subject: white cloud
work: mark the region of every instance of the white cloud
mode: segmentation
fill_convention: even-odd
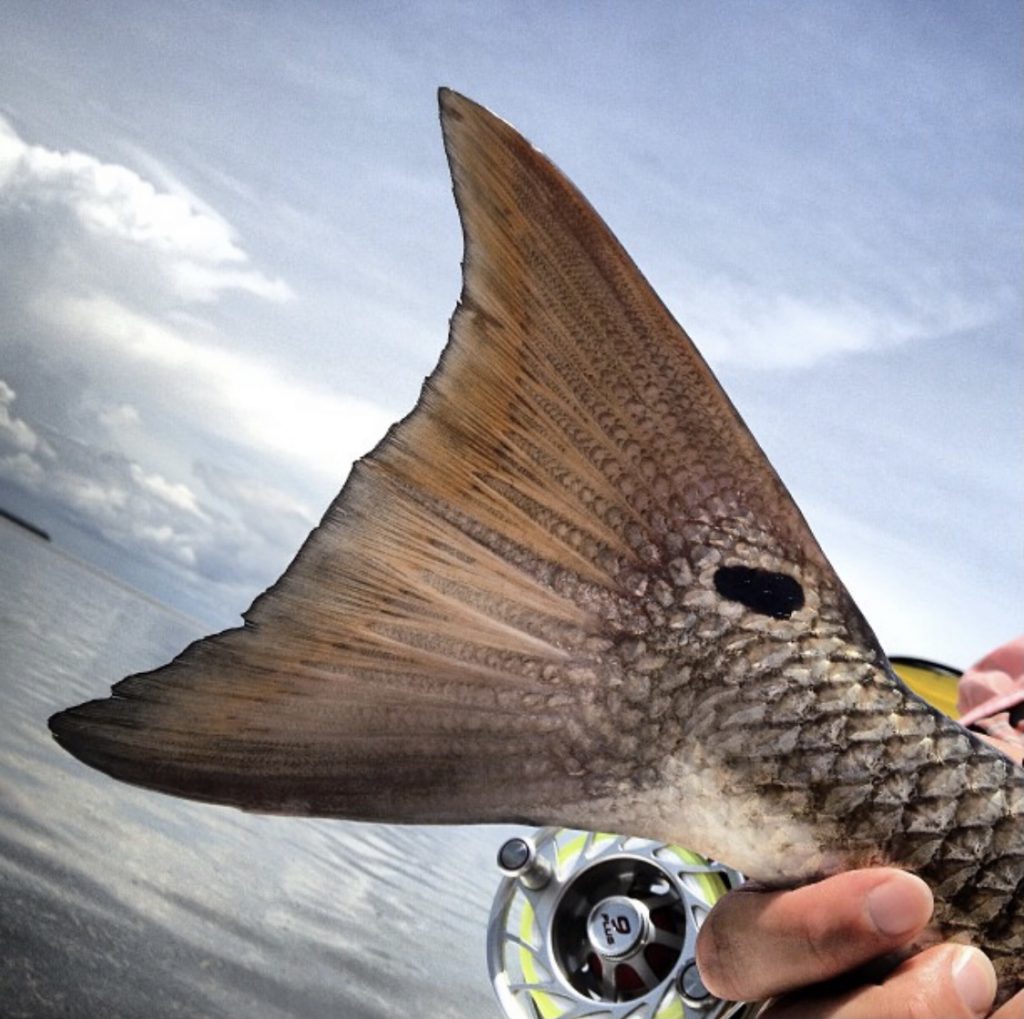
[[[672,303],[683,311],[686,328],[708,358],[716,364],[732,363],[755,367],[805,368],[834,356],[895,347],[904,343],[945,336],[984,325],[1005,309],[999,296],[987,304],[971,302],[951,293],[925,300],[904,300],[896,307],[877,301],[870,305],[847,296],[809,298],[788,293],[776,293],[754,285],[742,285],[722,277],[680,287]]]
[[[378,439],[391,416],[375,407],[360,405],[283,380],[267,365],[252,364],[242,356],[180,333],[187,326],[156,323],[105,300],[78,306],[50,305],[68,315],[62,330],[68,344],[60,358],[74,375],[72,354],[88,367],[94,385],[128,374],[147,408],[147,421],[171,420],[171,440],[144,426],[134,404],[88,398],[76,420],[93,427],[91,435],[48,430],[46,441],[21,416],[13,387],[0,380],[0,420],[10,422],[7,454],[0,430],[0,477],[29,492],[92,536],[185,582],[193,590],[215,590],[240,608],[243,595],[269,583],[281,571],[321,513],[268,479],[284,459],[308,478],[315,468],[322,478],[316,487],[328,493],[340,483],[352,461]],[[167,443],[181,442],[186,423],[197,422],[214,457],[219,446],[208,437],[219,429],[238,448],[257,446],[256,459],[265,465],[258,476],[206,459],[184,465]],[[270,453],[281,459],[275,469],[266,464]]]
[[[33,394],[35,409],[17,400],[14,387],[0,379],[0,475],[93,537],[197,591],[201,587],[223,592],[270,582],[320,515],[255,473],[253,461],[279,473],[283,468],[305,490],[330,495],[356,459],[373,447],[393,418],[379,407],[285,375],[268,359],[236,344],[212,303],[230,289],[275,302],[292,295],[284,281],[254,269],[225,220],[153,161],[136,161],[157,186],[130,169],[83,154],[29,145],[0,117],[0,217],[7,243],[0,253],[0,301],[13,326],[0,334],[0,347],[22,359],[21,372],[46,369],[56,388]],[[49,423],[42,432],[36,422],[42,414]]]
[[[16,397],[15,390],[0,378],[0,443],[22,454],[38,454],[44,457],[52,456],[52,451],[46,442],[23,420],[13,415],[10,409]]]
[[[373,448],[393,419],[392,413],[371,402],[333,393],[282,375],[271,362],[227,349],[212,331],[180,322],[170,324],[132,310],[108,296],[98,294],[85,299],[51,295],[38,302],[37,312],[76,346],[83,340],[118,366],[110,371],[124,372],[126,366],[143,381],[140,370],[155,369],[158,389],[151,394],[155,404],[174,404],[178,413],[198,412],[205,426],[231,440],[287,459],[313,473],[340,482],[353,461]]]
[[[0,379],[0,410],[25,429],[14,433],[22,439],[22,449],[0,458],[0,476],[68,510],[88,528],[103,535],[109,542],[190,568],[196,563],[195,543],[204,538],[203,531],[211,518],[199,508],[196,493],[182,483],[171,482],[161,474],[147,470],[118,452],[53,433],[52,444],[38,438],[28,425],[8,413],[16,398],[13,389]],[[24,439],[24,430],[35,438],[34,444]]]
[[[97,419],[107,430],[116,431],[128,427],[133,427],[141,424],[141,416],[138,409],[133,405],[126,402],[101,408],[97,413]]]
[[[257,297],[276,302],[288,301],[293,295],[292,290],[285,281],[279,278],[269,278],[257,271],[234,268],[226,268],[222,265],[205,265],[194,261],[179,260],[170,268],[170,276],[180,293],[192,300],[207,303],[216,299],[221,291],[232,289],[245,291]]]
[[[168,523],[154,525],[132,520],[130,524],[130,533],[135,543],[158,553],[162,558],[166,558],[187,568],[195,567],[197,560],[197,553],[188,536],[179,533]]]
[[[26,452],[19,452],[0,457],[0,477],[8,479],[33,492],[37,492],[41,489],[45,474],[44,468]]]
[[[234,507],[255,513],[264,521],[272,523],[281,519],[292,518],[301,522],[304,526],[311,527],[317,522],[317,516],[306,504],[292,494],[282,491],[265,479],[247,476],[201,460],[195,467],[196,475],[210,492]]]
[[[116,481],[95,479],[61,468],[52,475],[51,489],[63,496],[66,504],[81,512],[98,524],[114,524],[125,510],[129,501],[129,487]]]
[[[205,515],[199,509],[195,493],[185,484],[171,482],[158,473],[149,473],[137,464],[131,463],[130,468],[131,478],[141,489],[176,508],[201,517]]]
[[[0,203],[32,210],[53,205],[69,210],[88,233],[101,241],[126,243],[155,255],[184,299],[207,301],[223,290],[243,290],[262,298],[280,301],[292,296],[286,282],[246,267],[249,258],[238,244],[227,222],[208,207],[200,207],[188,194],[160,190],[126,166],[104,162],[91,155],[74,151],[62,151],[25,143],[6,120],[0,117]]]

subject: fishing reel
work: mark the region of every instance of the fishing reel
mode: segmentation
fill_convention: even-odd
[[[511,1019],[751,1019],[760,1003],[734,1003],[715,998],[703,985],[694,960],[697,932],[716,901],[744,880],[738,872],[676,845],[643,839],[545,827],[530,837],[513,837],[500,847],[497,863],[503,874],[490,915],[487,939],[488,964],[493,987],[504,1014]],[[920,659],[895,657],[890,660],[903,682],[937,708],[957,718],[957,670]]]
[[[743,880],[739,873],[678,846],[650,840],[546,827],[529,838],[515,837],[502,844],[497,863],[503,874],[489,920],[487,942],[488,967],[497,999],[508,1019],[729,1019],[752,1014],[754,1006],[717,999],[703,985],[695,961],[696,934],[715,902]]]

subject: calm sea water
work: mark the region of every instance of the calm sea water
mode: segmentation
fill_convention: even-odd
[[[194,804],[123,785],[85,767],[55,746],[45,725],[48,715],[70,704],[105,694],[124,675],[161,664],[202,632],[202,627],[143,598],[0,519],[0,1013],[8,1019],[47,1017],[230,1017],[238,1019],[425,1016],[494,1019],[497,1015],[483,959],[487,914],[498,878],[493,854],[511,828],[409,828],[249,816],[230,809]]]

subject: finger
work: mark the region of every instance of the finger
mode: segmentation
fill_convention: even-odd
[[[925,882],[905,872],[885,867],[844,873],[793,891],[766,893],[741,888],[720,899],[702,926],[697,943],[697,962],[706,987],[718,996],[731,1000],[759,1000],[830,978],[908,943],[923,930],[931,916],[934,900]]]
[[[891,973],[882,984],[869,984],[835,998],[811,991],[779,999],[762,1012],[759,1019],[877,1019],[882,1016],[892,1019],[977,1019],[988,1014],[996,992],[996,976],[991,963],[983,953],[975,948],[946,944],[931,948],[908,960]],[[1002,1018],[1011,1019],[1013,1012]]]
[[[1024,1019],[1024,991],[1021,991],[992,1014],[991,1019]]]

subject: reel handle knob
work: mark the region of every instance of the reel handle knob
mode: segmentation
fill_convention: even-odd
[[[548,861],[537,853],[536,846],[532,840],[520,837],[513,837],[505,842],[499,850],[497,857],[498,867],[506,876],[517,879],[525,888],[535,891],[542,889],[551,881],[552,869]]]

